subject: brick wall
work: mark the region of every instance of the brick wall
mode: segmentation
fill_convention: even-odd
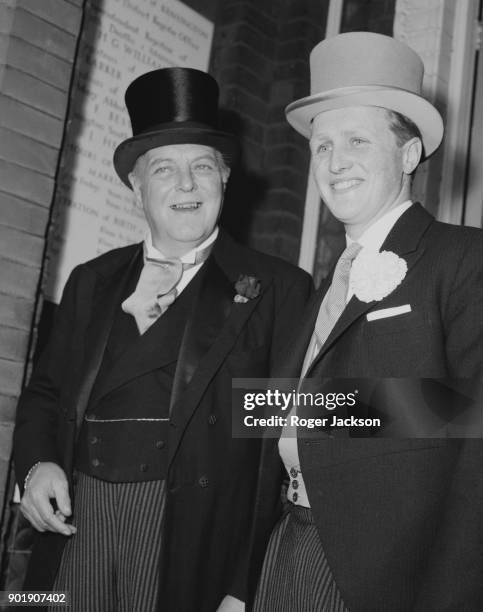
[[[302,0],[292,3],[281,0],[227,0],[219,4],[212,55],[211,71],[220,83],[222,91],[221,104],[227,111],[227,126],[241,133],[243,156],[242,167],[234,170],[227,196],[223,220],[230,230],[241,240],[260,250],[277,255],[295,263],[298,259],[309,158],[307,141],[301,137],[285,122],[284,107],[290,102],[309,93],[309,79],[308,58],[310,50],[324,35],[327,5],[319,0]]]
[[[8,509],[5,505],[15,405],[23,380],[44,247],[60,144],[62,137],[70,77],[82,13],[82,0],[0,0],[0,310],[2,314],[0,326],[0,503],[4,520]],[[2,533],[0,556],[4,538]]]

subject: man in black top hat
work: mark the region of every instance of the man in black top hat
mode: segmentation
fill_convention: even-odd
[[[142,75],[130,85],[125,95],[134,135],[119,145],[114,156],[115,169],[144,211],[150,229],[144,243],[114,250],[75,268],[67,283],[49,344],[19,402],[14,451],[17,479],[23,491],[21,509],[37,531],[26,584],[28,589],[70,591],[73,610],[164,610],[178,612],[244,609],[250,521],[256,487],[260,447],[259,440],[232,439],[231,377],[265,377],[289,327],[299,315],[311,289],[310,277],[293,266],[238,245],[217,226],[229,169],[238,151],[235,138],[216,128],[218,88],[211,76],[189,68],[166,68]]]

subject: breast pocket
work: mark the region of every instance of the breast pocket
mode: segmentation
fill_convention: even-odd
[[[361,340],[362,351],[368,364],[372,364],[375,377],[401,377],[422,376],[424,371],[429,377],[432,370],[428,369],[428,360],[431,361],[432,350],[432,334],[431,327],[421,312],[412,312],[392,317],[364,322],[364,328]]]
[[[388,317],[380,318],[370,321],[366,319],[365,324],[366,334],[369,336],[374,335],[399,334],[404,334],[424,330],[425,322],[421,313],[413,311]]]

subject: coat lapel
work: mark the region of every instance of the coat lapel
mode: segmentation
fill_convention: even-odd
[[[422,237],[434,219],[420,204],[416,203],[412,206],[400,217],[382,245],[381,250],[391,251],[404,258],[408,267],[407,275],[422,254],[422,249],[419,248]],[[363,302],[353,296],[346,307],[308,371],[306,376],[310,376],[313,370],[331,347],[346,330],[378,302]]]
[[[136,267],[140,262],[142,250],[139,245],[133,251],[127,263],[123,261],[113,273],[105,276],[99,274],[95,285],[90,314],[90,324],[86,333],[86,353],[82,368],[83,376],[79,384],[78,391],[74,396],[76,400],[75,405],[77,427],[78,431],[83,418],[96,377],[98,373],[115,316],[128,282]]]
[[[212,254],[206,262],[200,288],[186,327],[180,350],[173,388],[170,408],[172,416],[171,422],[175,425],[173,436],[170,442],[170,462],[175,454],[184,431],[206,388],[222,365],[252,313],[257,307],[263,294],[269,288],[270,282],[262,282],[261,295],[244,303],[234,303],[235,290],[233,277],[234,269],[240,269],[239,259],[228,238],[221,233]]]
[[[173,388],[171,402],[171,408],[175,405],[184,389],[188,386],[195,372],[203,357],[215,341],[231,311],[233,304],[234,289],[228,279],[213,258],[209,258],[203,273],[201,287],[185,329],[178,357],[178,361]]]

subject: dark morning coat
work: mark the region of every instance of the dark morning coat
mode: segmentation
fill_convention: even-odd
[[[221,231],[211,255],[199,272],[202,276],[199,292],[193,302],[178,356],[163,348],[132,370],[133,377],[177,360],[171,406],[171,419],[168,441],[169,462],[162,557],[161,592],[162,610],[172,612],[213,612],[226,593],[245,599],[247,546],[258,473],[261,440],[233,439],[231,428],[231,377],[266,377],[275,356],[281,351],[289,328],[298,320],[311,291],[311,277],[294,266],[238,245]],[[140,244],[112,251],[75,269],[67,283],[49,344],[19,403],[14,445],[14,458],[18,483],[22,483],[29,468],[37,461],[53,461],[61,465],[71,480],[74,443],[102,357],[113,319],[130,268],[143,256]],[[36,535],[26,588],[49,589],[60,559],[64,536],[45,533]],[[262,285],[260,295],[246,303],[234,303],[235,283],[241,273],[256,276]]]
[[[301,467],[322,545],[345,604],[350,612],[430,612],[483,610],[483,440],[429,439],[343,439],[348,430],[335,430],[316,439],[298,439]],[[320,379],[402,377],[419,378],[471,377],[483,381],[483,231],[439,223],[419,205],[413,205],[397,222],[381,249],[392,251],[406,260],[409,269],[404,280],[392,293],[379,302],[363,303],[353,296],[306,376]],[[256,583],[262,557],[263,539],[277,507],[280,464],[275,443],[265,441],[254,540],[257,545],[251,561],[252,583]],[[322,298],[331,282],[329,277],[307,309],[286,360],[277,367],[277,376],[298,376]],[[398,316],[369,321],[365,317],[370,311],[410,304],[413,311]],[[402,409],[413,405],[397,391],[389,400]]]

